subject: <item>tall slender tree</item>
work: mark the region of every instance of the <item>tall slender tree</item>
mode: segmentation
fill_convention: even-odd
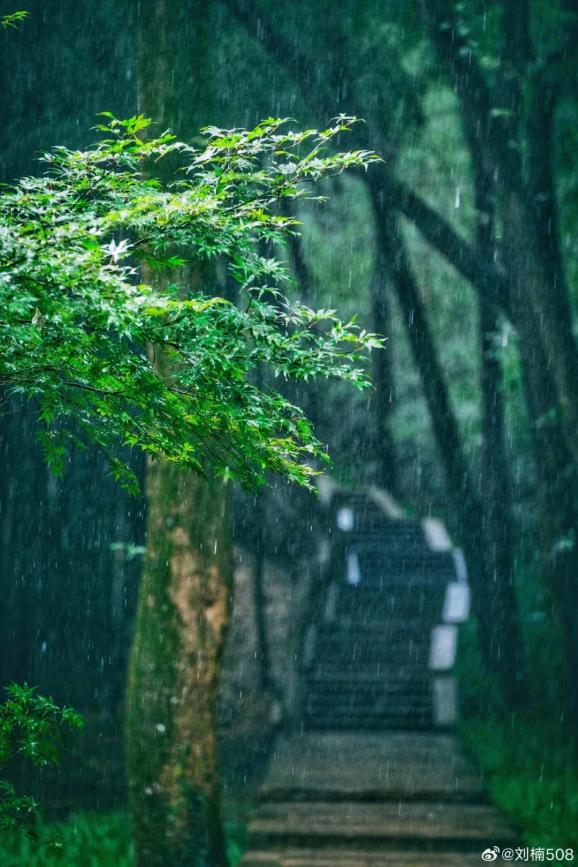
[[[478,300],[478,321],[482,433],[482,461],[480,474],[482,518],[481,534],[483,541],[487,571],[484,603],[489,610],[493,625],[490,643],[492,667],[502,671],[502,687],[510,708],[520,708],[527,700],[527,669],[514,573],[514,533],[512,513],[511,488],[506,448],[504,380],[498,342],[501,321],[500,314],[483,299]],[[495,227],[492,178],[490,174],[483,171],[484,162],[479,160],[473,168],[476,212],[476,247],[481,256],[490,261],[495,257]]]
[[[559,53],[571,64],[577,59],[570,41],[578,25],[577,16],[562,4],[559,12],[567,17],[567,29],[553,55],[539,57],[532,42],[531,24],[534,8],[529,4],[493,3],[493,9],[499,13],[498,38],[501,47],[495,79],[490,82],[483,72],[468,30],[452,0],[422,0],[424,19],[441,67],[457,94],[475,178],[491,178],[493,200],[501,229],[505,279],[502,283],[503,299],[519,337],[527,404],[535,443],[535,461],[538,472],[543,571],[561,630],[568,671],[568,703],[573,716],[578,717],[578,642],[573,624],[578,610],[578,595],[573,577],[578,567],[578,548],[576,544],[578,428],[578,351],[573,333],[574,318],[567,287],[558,234],[557,206],[552,173],[552,135],[555,105],[564,84]],[[550,494],[556,489],[556,504]]]

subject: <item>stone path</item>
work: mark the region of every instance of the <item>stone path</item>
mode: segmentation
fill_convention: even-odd
[[[487,800],[480,776],[458,751],[454,737],[448,734],[389,731],[380,734],[340,732],[281,736],[276,744],[261,791],[261,800],[249,828],[251,850],[245,856],[242,867],[419,867],[466,867],[482,863],[481,853],[487,846],[511,844],[517,836]]]

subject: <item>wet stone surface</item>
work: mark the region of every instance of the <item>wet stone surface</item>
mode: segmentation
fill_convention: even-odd
[[[427,867],[461,867],[480,862],[481,852],[489,845],[510,843],[516,834],[487,801],[479,774],[461,755],[451,734],[389,731],[379,734],[341,732],[282,735],[275,744],[261,791],[261,801],[250,825],[251,851],[244,857],[244,867],[295,867],[340,865],[344,867]]]

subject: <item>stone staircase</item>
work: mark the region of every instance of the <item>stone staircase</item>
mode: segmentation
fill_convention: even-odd
[[[484,849],[513,845],[514,832],[487,799],[479,773],[463,758],[449,729],[456,709],[451,670],[455,654],[457,622],[463,620],[467,609],[467,587],[459,555],[454,552],[442,526],[391,518],[370,496],[346,496],[337,503],[332,519],[332,555],[326,563],[332,580],[326,582],[305,637],[302,664],[302,712],[298,727],[278,737],[249,829],[250,847],[242,867],[471,867],[482,862]]]
[[[390,732],[382,733],[304,733],[279,737],[261,791],[261,801],[249,826],[251,849],[244,857],[243,867],[471,867],[482,862],[481,853],[490,846],[512,846],[516,834],[487,801],[479,774],[459,753],[452,735],[436,733]]]
[[[303,668],[303,720],[306,728],[312,730],[343,730],[430,729],[435,723],[434,673],[430,667],[433,629],[441,622],[448,583],[455,581],[455,566],[451,551],[433,551],[420,524],[403,520],[392,521],[368,497],[349,497],[346,506],[337,511],[336,524],[343,526],[333,547],[342,553],[333,559],[336,576],[329,584],[317,620],[310,625]]]

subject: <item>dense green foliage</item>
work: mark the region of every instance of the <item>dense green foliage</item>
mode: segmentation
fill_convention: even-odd
[[[17,833],[3,835],[0,839],[0,863],[6,867],[58,867],[132,867],[133,861],[129,819],[125,813],[118,812],[109,814],[81,813],[73,815],[65,822],[38,824],[36,841]],[[231,867],[235,867],[240,861],[245,841],[245,826],[241,823],[227,823],[228,851]]]
[[[529,845],[544,847],[571,847],[578,852],[578,773],[575,766],[575,752],[569,740],[560,744],[560,727],[529,714],[513,715],[509,720],[499,719],[470,721],[462,726],[462,734],[466,746],[487,774],[490,793],[494,801],[521,831],[521,838]]]
[[[59,148],[44,157],[49,170],[43,177],[24,179],[0,197],[1,333],[5,349],[0,364],[0,384],[37,400],[40,435],[52,469],[62,470],[69,442],[95,443],[109,455],[114,472],[128,487],[137,487],[132,471],[112,453],[123,443],[199,470],[237,478],[248,484],[271,470],[305,484],[315,471],[311,463],[326,456],[304,415],[275,389],[260,389],[251,383],[250,373],[263,364],[281,378],[335,377],[364,387],[369,381],[357,364],[366,350],[380,346],[380,339],[350,323],[343,324],[332,309],[315,311],[296,301],[290,303],[279,288],[287,275],[276,258],[257,254],[257,245],[272,251],[295,226],[295,220],[277,214],[276,202],[312,196],[306,184],[353,166],[366,166],[377,158],[367,151],[327,154],[327,148],[339,133],[349,130],[355,119],[341,117],[326,131],[292,131],[283,120],[267,120],[252,131],[205,129],[201,148],[177,141],[169,133],[144,141],[140,136],[150,122],[144,117],[98,125],[107,136],[91,149],[81,152]],[[239,287],[238,303],[216,296],[214,285],[200,292],[181,285],[174,270],[188,263],[193,265],[221,256]],[[178,176],[168,181],[153,176],[159,162],[178,157]],[[150,282],[144,283],[138,264],[146,266]],[[159,350],[170,365],[154,362]]]
[[[523,711],[513,713],[503,706],[494,681],[484,669],[480,656],[473,621],[462,628],[460,653],[458,659],[462,713],[460,733],[467,751],[485,773],[492,798],[520,831],[520,839],[531,845],[546,847],[572,846],[578,852],[578,774],[576,768],[576,750],[571,722],[560,713],[560,693],[564,693],[563,660],[559,636],[544,612],[545,603],[538,578],[527,566],[518,576],[518,590],[522,606],[530,669],[532,701]]]
[[[24,685],[10,684],[6,689],[6,699],[0,706],[0,769],[15,755],[40,768],[58,765],[64,731],[83,727],[83,718],[69,707],[59,707],[49,698],[38,694],[35,689]],[[38,807],[34,799],[28,796],[19,795],[12,784],[5,780],[0,780],[0,830],[25,827],[32,830]]]
[[[20,867],[24,864],[34,867],[55,867],[59,865],[67,867],[129,867],[133,863],[131,851],[129,824],[126,815],[119,813],[102,815],[84,814],[73,815],[65,822],[37,825],[35,840],[16,833],[3,835],[0,841],[0,862],[7,867]]]

